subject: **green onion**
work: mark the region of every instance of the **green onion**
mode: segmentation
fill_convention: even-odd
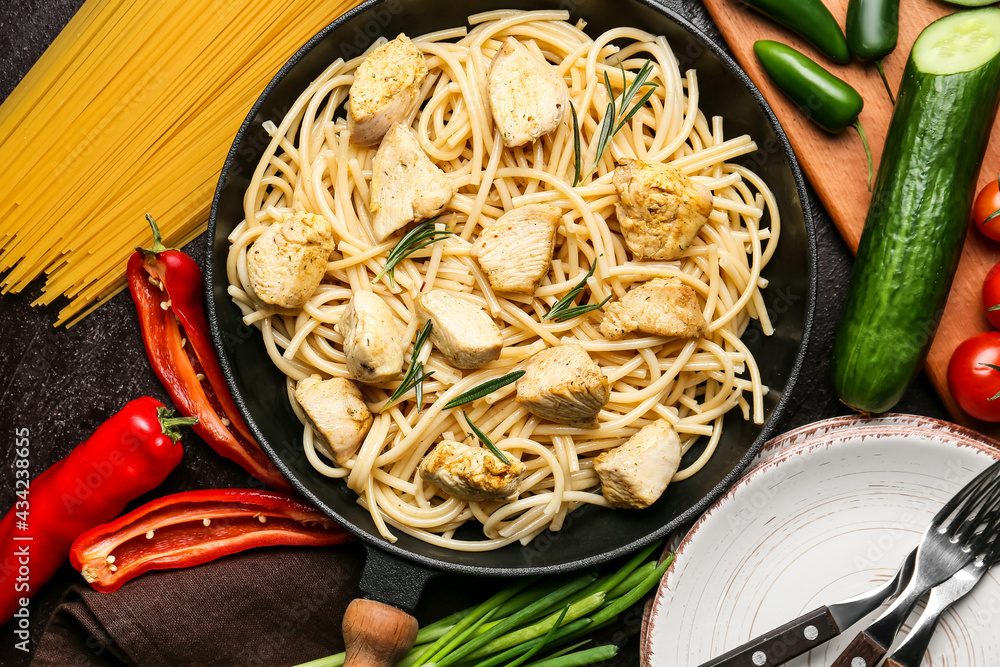
[[[436,217],[419,224],[405,234],[390,252],[385,265],[376,276],[375,281],[378,282],[384,275],[388,275],[391,286],[395,289],[394,272],[397,265],[412,254],[452,234],[451,230],[436,230],[435,226]]]
[[[547,644],[552,640],[554,634],[561,626],[569,610],[570,606],[566,605],[562,610],[558,618],[547,633],[542,637],[534,641],[530,649],[517,659],[509,663],[506,667],[517,667],[525,662],[537,653]]]
[[[430,334],[433,327],[433,321],[429,319],[417,334],[414,344],[409,367],[400,384],[379,410],[379,414],[411,389],[415,389],[418,411],[422,411],[423,381],[434,375],[433,371],[423,373],[423,363],[417,361],[419,355]]]
[[[612,657],[618,651],[616,646],[602,646],[580,650],[589,640],[586,636],[616,621],[622,613],[638,602],[658,583],[673,560],[672,554],[659,564],[651,556],[659,551],[660,542],[644,548],[621,567],[599,578],[593,571],[580,575],[522,579],[473,608],[452,615],[422,629],[418,634],[416,644],[395,667],[500,667],[579,667]],[[302,664],[298,667],[343,667],[345,653]],[[532,662],[528,661],[549,647],[552,653]]]
[[[551,594],[545,597],[505,618],[485,632],[479,635],[436,663],[436,667],[446,667],[446,665],[453,664],[511,630],[517,628],[525,618],[529,618],[540,609],[549,609],[556,604],[560,604],[568,597],[591,583],[597,577],[592,574],[574,580]]]
[[[417,660],[411,664],[417,665],[425,664],[427,660],[438,653],[456,637],[489,613],[491,609],[496,609],[509,599],[537,581],[537,578],[528,578],[524,581],[500,591],[484,602],[472,609],[470,613],[449,630],[433,644],[422,652]]]
[[[551,613],[543,619],[524,628],[497,637],[469,655],[472,658],[482,658],[524,643],[546,634],[553,626],[559,614]],[[571,604],[565,617],[570,623],[600,609],[604,603],[606,596],[602,591]]]
[[[524,667],[582,667],[613,658],[617,653],[619,647],[612,645],[606,645],[564,655],[554,659],[550,658],[543,660],[530,663]]]
[[[547,314],[543,316],[543,320],[553,319],[557,321],[561,322],[597,309],[603,307],[611,297],[611,294],[599,304],[592,304],[573,307],[572,304],[577,295],[585,288],[588,280],[594,274],[596,267],[596,259],[591,265],[586,275],[569,293],[554,304]]]
[[[483,432],[474,424],[465,411],[463,411],[463,415],[476,436],[492,453],[506,465],[510,465],[510,461],[500,449],[490,440],[488,436]]]
[[[626,86],[616,106],[616,99],[606,70],[604,74],[604,82],[610,101],[601,123],[597,145],[597,151],[594,162],[586,174],[588,176],[597,168],[603,156],[609,147],[613,138],[646,103],[658,87],[658,84],[647,80],[653,69],[652,61],[647,59],[638,72],[630,85]],[[580,154],[579,147],[580,137],[575,108],[573,109],[576,155]],[[633,99],[643,87],[650,87],[638,101],[630,107],[629,106]],[[575,187],[584,176],[580,173],[579,158],[577,158]],[[619,62],[624,86],[627,78],[623,63]]]
[[[516,381],[526,373],[522,370],[517,370],[500,377],[484,382],[470,390],[461,394],[444,405],[444,409],[449,409],[461,406],[484,397]]]

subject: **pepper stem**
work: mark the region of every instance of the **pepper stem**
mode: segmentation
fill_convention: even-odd
[[[853,123],[853,126],[857,131],[860,137],[864,147],[868,164],[868,191],[871,192],[874,173],[873,159],[869,143],[865,132],[860,122],[860,118]]]
[[[880,59],[875,61],[875,64],[879,73],[886,90],[893,105],[895,105],[895,98],[892,91],[884,70],[883,61],[884,60]]]
[[[157,411],[158,420],[161,426],[162,433],[171,438],[174,443],[178,442],[180,438],[179,426],[192,425],[200,420],[196,417],[173,417],[174,411],[164,407],[159,407]]]
[[[153,235],[153,246],[149,248],[139,246],[134,247],[138,251],[154,255],[169,250],[176,250],[176,248],[167,247],[163,244],[161,234],[156,223],[154,218],[150,214],[146,214],[146,219],[149,223],[152,229]]]

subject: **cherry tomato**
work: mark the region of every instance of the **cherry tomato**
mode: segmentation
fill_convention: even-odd
[[[973,208],[973,218],[978,228],[988,237],[994,240],[1000,240],[1000,186],[996,179],[985,186],[976,197]],[[997,178],[1000,179],[1000,173]]]
[[[987,274],[982,287],[982,301],[985,314],[991,325],[996,329],[1000,329],[1000,263],[998,263]],[[996,310],[991,310],[991,308],[996,308]]]
[[[962,409],[970,415],[981,420],[993,422],[1000,421],[1000,332],[986,332],[975,335],[961,343],[955,350],[949,363],[947,378],[950,391]]]

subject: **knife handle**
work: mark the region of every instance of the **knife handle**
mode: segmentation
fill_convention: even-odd
[[[839,635],[840,631],[828,607],[824,606],[807,613],[788,623],[754,639],[739,647],[700,665],[700,667],[772,667],[786,662]]]
[[[858,634],[834,662],[831,667],[875,667],[886,654],[888,650],[869,636],[865,631]]]

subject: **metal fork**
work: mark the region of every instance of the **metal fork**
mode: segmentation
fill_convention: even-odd
[[[902,643],[887,659],[885,667],[919,667],[941,616],[952,604],[971,591],[986,573],[997,561],[1000,556],[1000,537],[996,537],[983,556],[975,559],[952,577],[932,589],[925,609]]]
[[[856,637],[831,667],[873,667],[885,656],[897,632],[921,596],[931,588],[946,580],[975,559],[992,540],[1000,523],[1000,461],[989,467],[958,492],[935,516],[926,530],[918,548],[914,572],[909,584],[883,615]]]

